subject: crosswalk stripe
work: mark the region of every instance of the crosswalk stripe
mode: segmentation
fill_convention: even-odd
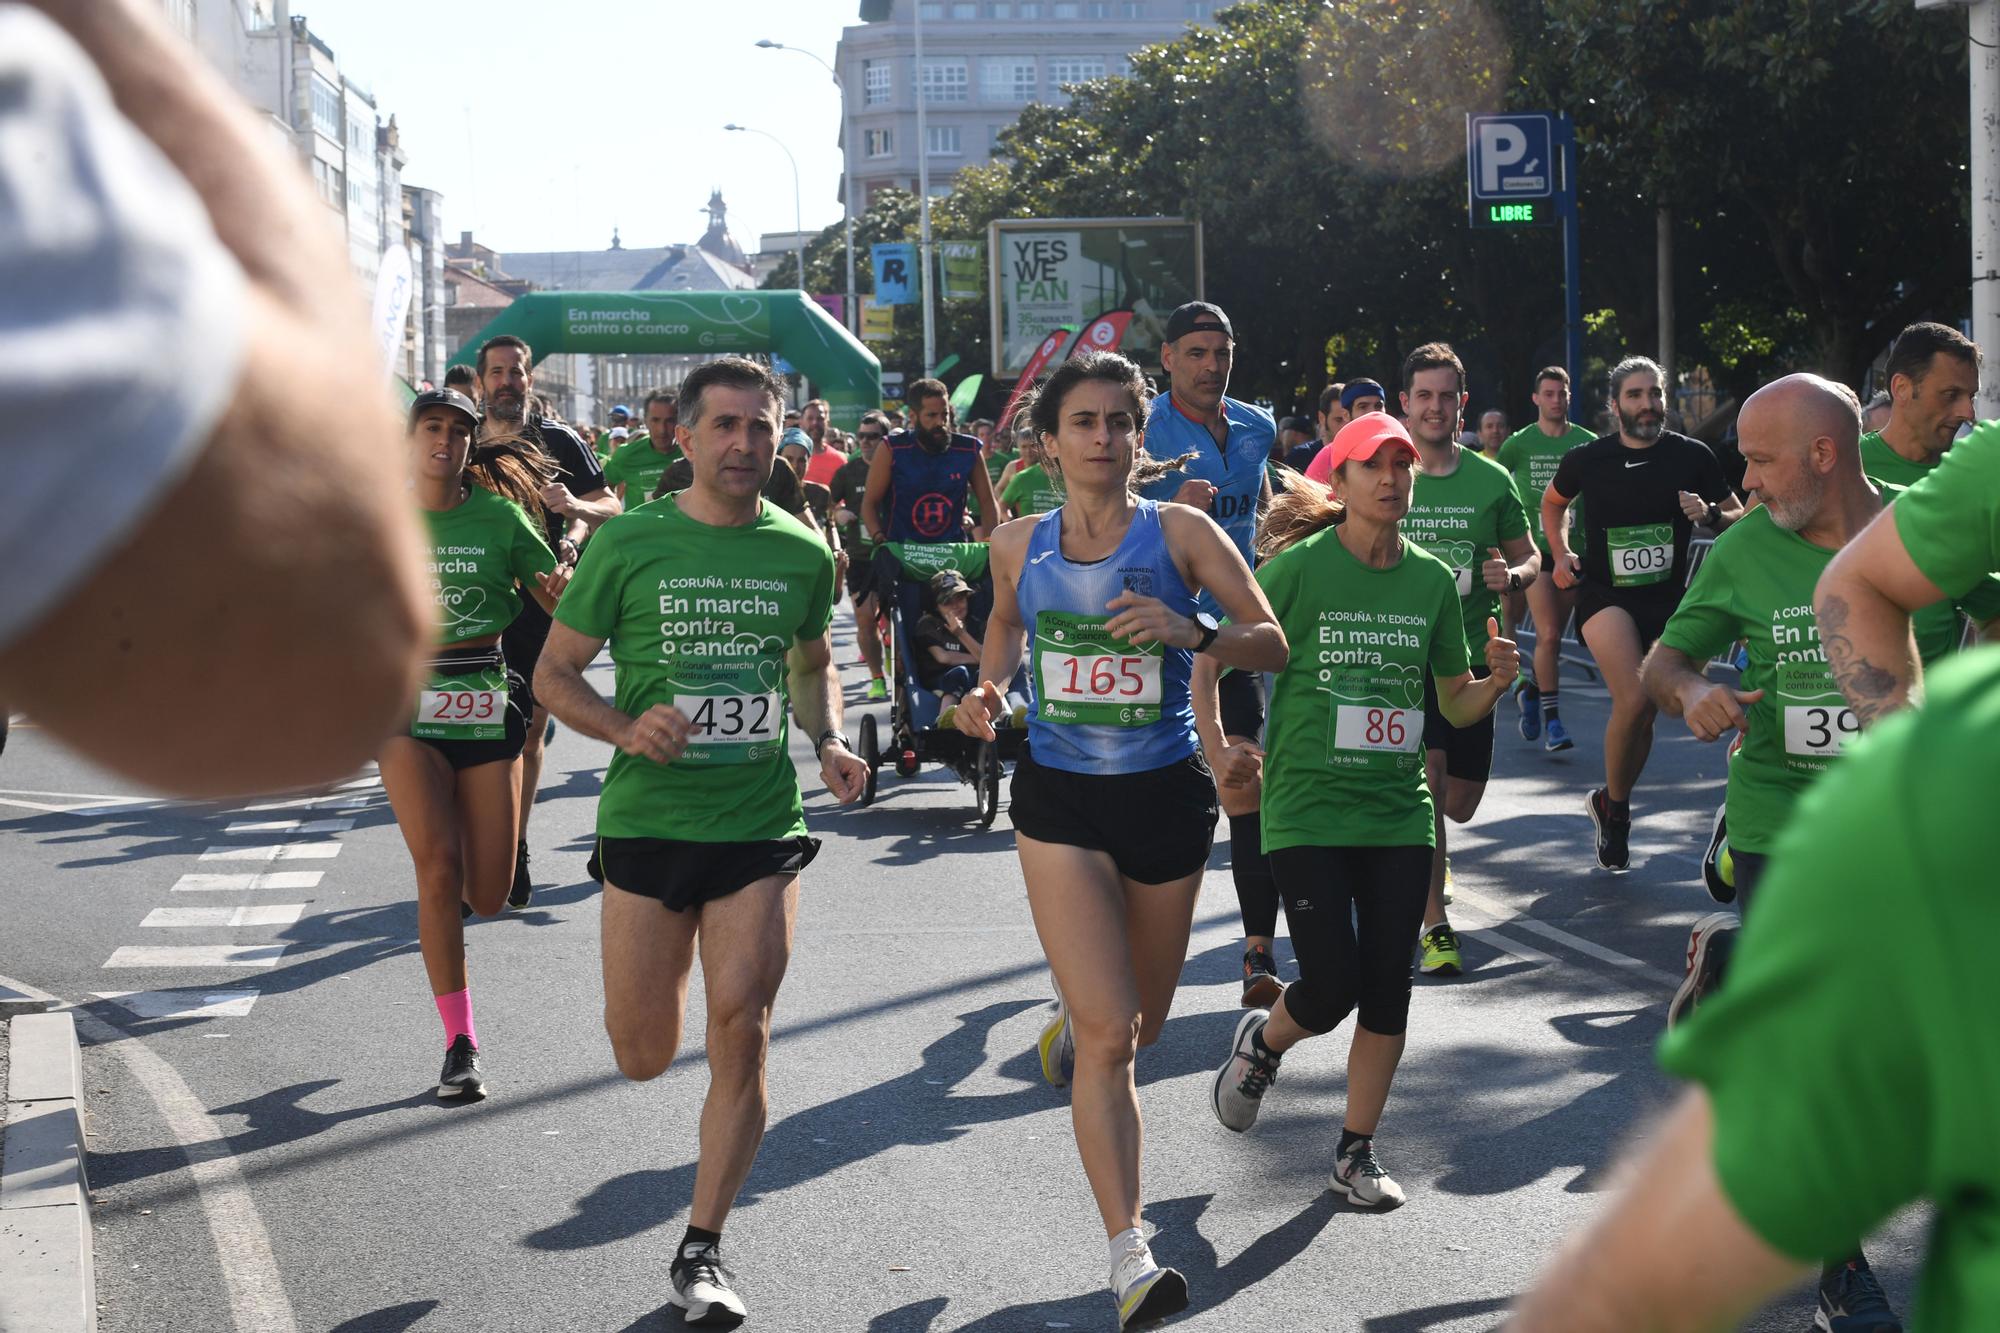
[[[328,834],[345,832],[354,828],[354,818],[329,818],[313,820],[297,820],[240,821],[229,825],[224,831],[229,834],[278,833],[313,834]]]
[[[169,989],[153,991],[92,993],[98,998],[109,1000],[142,1019],[165,1019],[239,1017],[248,1015],[260,992],[252,989],[210,990],[194,989]]]
[[[201,853],[199,859],[205,861],[225,860],[258,861],[310,859],[327,859],[337,856],[342,846],[336,841],[280,844],[236,846],[217,845],[211,846]]]
[[[104,968],[147,967],[233,968],[275,966],[290,945],[267,945],[137,946],[122,946],[104,963]]]
[[[154,909],[140,924],[145,928],[280,926],[296,924],[304,911],[304,904],[284,904],[280,905],[249,905],[233,907],[170,907]]]
[[[199,891],[238,891],[264,889],[307,890],[317,888],[325,872],[316,871],[281,871],[241,873],[191,873],[182,875],[171,889],[176,892]]]

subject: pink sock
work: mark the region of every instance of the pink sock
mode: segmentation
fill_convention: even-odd
[[[470,1038],[474,1046],[478,1045],[474,1023],[469,988],[454,993],[434,996],[436,1006],[446,1031],[448,1047],[461,1033]]]

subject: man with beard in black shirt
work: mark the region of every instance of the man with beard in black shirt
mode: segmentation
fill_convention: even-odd
[[[596,455],[569,426],[532,411],[533,355],[528,343],[512,335],[498,335],[481,345],[476,364],[484,404],[481,439],[516,435],[539,447],[552,472],[542,491],[543,519],[549,545],[563,562],[573,563],[587,535],[623,509],[608,490]],[[507,901],[511,911],[527,907],[532,897],[532,879],[528,866],[527,829],[539,781],[549,714],[533,697],[531,683],[551,622],[549,615],[522,591],[520,612],[502,636],[503,653],[509,666],[527,682],[518,692],[524,709],[531,709],[526,745],[522,751],[519,837],[514,884]]]
[[[1640,663],[1677,607],[1687,581],[1689,539],[1697,521],[1719,531],[1744,513],[1712,451],[1702,442],[1665,429],[1664,374],[1656,363],[1641,356],[1628,356],[1609,372],[1610,403],[1618,430],[1565,454],[1542,500],[1541,517],[1558,587],[1579,588],[1576,621],[1613,697],[1605,735],[1605,785],[1589,793],[1586,809],[1595,827],[1598,864],[1617,873],[1629,868],[1630,798],[1650,752],[1656,710],[1640,683]],[[1584,505],[1586,555],[1572,554],[1567,539],[1567,509],[1580,496]]]
[[[861,516],[872,540],[935,543],[963,541],[967,494],[976,496],[982,521],[973,531],[974,540],[983,541],[999,510],[977,438],[952,431],[948,393],[941,380],[922,379],[909,386],[907,397],[914,423],[911,429],[892,434],[871,461]]]

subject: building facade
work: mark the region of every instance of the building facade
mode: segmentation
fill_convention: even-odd
[[[944,194],[960,169],[990,161],[999,135],[1031,104],[1063,101],[1065,85],[1128,73],[1130,54],[1144,46],[1172,39],[1221,7],[1210,0],[862,0],[860,24],[845,28],[835,59],[843,94],[843,162],[855,189],[854,208],[863,212],[881,189],[918,189],[921,150],[928,159],[931,191]],[[927,143],[918,145],[917,108],[920,93],[924,101]],[[918,22],[923,26],[923,64],[915,62]]]

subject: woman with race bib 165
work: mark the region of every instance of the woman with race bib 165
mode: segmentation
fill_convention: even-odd
[[[1005,702],[996,682],[1012,679],[1025,645],[1030,652],[1034,707],[1013,780],[1011,811],[1030,907],[1058,989],[1057,1010],[1039,1045],[1049,1082],[1071,1081],[1077,1146],[1110,1240],[1111,1284],[1122,1328],[1147,1327],[1187,1306],[1186,1279],[1155,1264],[1141,1228],[1139,1176],[1142,1132],[1133,1071],[1136,1050],[1158,1038],[1180,976],[1217,813],[1215,788],[1194,728],[1188,681],[1195,652],[1244,671],[1275,671],[1285,666],[1286,644],[1242,557],[1219,527],[1199,509],[1139,499],[1133,487],[1168,468],[1140,452],[1150,390],[1136,364],[1115,354],[1084,353],[1050,374],[1026,409],[1067,497],[1059,509],[1004,524],[991,539],[995,596],[982,653],[980,687],[961,701],[954,723],[964,733],[989,740]],[[1226,628],[1196,613],[1196,593],[1212,590],[1231,622]]]
[[[1329,445],[1332,492],[1304,483],[1277,498],[1264,521],[1257,578],[1289,642],[1305,646],[1276,678],[1263,760],[1262,830],[1301,972],[1272,1009],[1246,1013],[1213,1086],[1212,1106],[1225,1128],[1249,1130],[1288,1050],[1358,1014],[1347,1067],[1347,1108],[1329,1185],[1357,1206],[1388,1210],[1406,1198],[1375,1157],[1373,1139],[1404,1047],[1415,950],[1426,904],[1435,832],[1424,768],[1425,670],[1433,675],[1439,708],[1454,727],[1470,727],[1490,712],[1519,672],[1518,652],[1489,617],[1485,679],[1473,677],[1454,571],[1404,537],[1400,526],[1410,507],[1419,453],[1402,424],[1375,412],[1350,421]],[[1255,761],[1233,757],[1220,776],[1227,786],[1247,779],[1235,765]]]

